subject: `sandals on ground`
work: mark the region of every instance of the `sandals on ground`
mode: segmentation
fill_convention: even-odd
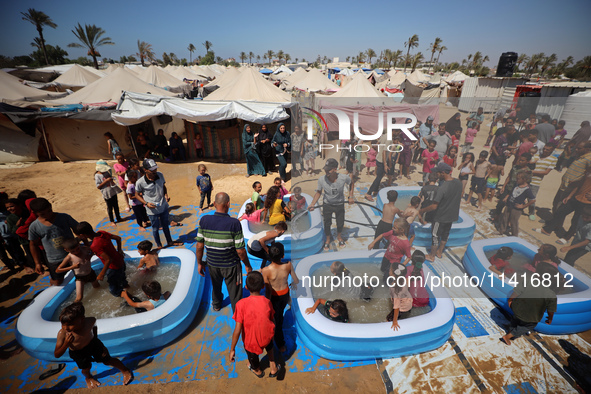
[[[255,376],[259,378],[263,378],[265,374],[263,370],[260,374],[255,373],[251,366],[249,364],[248,368]]]

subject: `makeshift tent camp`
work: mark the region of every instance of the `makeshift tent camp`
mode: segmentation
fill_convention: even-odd
[[[120,98],[123,91],[131,91],[141,93],[149,93],[161,96],[176,96],[175,94],[149,84],[141,80],[133,73],[123,68],[118,68],[110,74],[103,78],[96,81],[82,89],[64,98],[50,101],[46,104],[55,106],[71,104],[78,104],[115,103],[119,103]]]
[[[208,79],[207,77],[199,75],[187,67],[180,67],[175,70],[171,71],[169,74],[174,77],[180,80],[186,79],[191,80],[207,81]]]
[[[109,66],[104,70],[102,71],[106,73],[106,74],[110,74],[116,70],[120,68],[124,68],[124,65],[122,64],[109,64]]]
[[[427,83],[430,79],[430,77],[421,72],[421,71],[417,69],[411,73],[407,78],[408,81],[414,85],[417,86],[423,83]]]
[[[63,97],[65,93],[52,93],[42,90],[37,89],[24,85],[15,77],[0,70],[0,100],[3,102],[7,102],[22,107],[29,105],[32,101],[48,99],[59,97]]]
[[[197,66],[195,65],[191,67],[191,70],[198,75],[199,75],[212,79],[220,76],[221,75],[214,72],[208,68],[203,66]]]
[[[295,83],[306,77],[307,73],[303,68],[297,68],[294,73],[283,80],[281,84],[281,88],[288,90],[292,90],[294,86]]]
[[[276,75],[282,73],[287,73],[285,74],[289,75],[293,74],[293,71],[284,65],[282,65],[272,73]]]
[[[89,71],[83,67],[75,64],[70,69],[54,80],[51,84],[57,85],[63,88],[67,88],[73,90],[79,90],[84,87],[100,79],[101,77],[94,73]]]
[[[271,83],[263,78],[261,74],[250,68],[247,68],[242,72],[230,83],[224,85],[203,99],[215,101],[222,100],[237,100],[267,102],[291,102],[291,96],[279,89]]]
[[[460,71],[455,71],[455,72],[449,75],[448,77],[444,78],[444,81],[448,83],[457,83],[465,81],[469,77],[465,74]]]
[[[145,70],[137,75],[140,79],[150,84],[172,92],[179,93],[190,91],[190,87],[186,83],[179,79],[174,77],[162,69],[157,66],[152,65]],[[177,68],[171,69],[169,70],[173,71],[177,69]]]
[[[231,68],[224,73],[225,74],[220,75],[216,78],[205,85],[203,89],[204,91],[204,96],[206,96],[212,92],[230,83],[236,78],[241,74],[240,73],[237,68]]]
[[[37,131],[34,137],[24,132],[5,116],[0,113],[0,163],[6,163],[30,161],[38,161],[38,151],[40,135]]]
[[[339,86],[334,83],[325,75],[321,71],[317,69],[313,69],[304,76],[305,77],[293,84],[294,88],[304,91],[314,92],[323,91],[339,91]]]
[[[382,93],[375,89],[373,85],[367,80],[366,76],[362,71],[353,76],[346,86],[331,96],[332,97],[386,97]]]

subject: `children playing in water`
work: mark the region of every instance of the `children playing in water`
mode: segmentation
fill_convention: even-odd
[[[425,253],[419,250],[415,250],[411,257],[411,264],[407,266],[406,275],[409,292],[413,298],[413,302],[412,306],[420,308],[429,306],[429,294],[425,287],[425,280],[422,268],[425,261]]]
[[[376,228],[374,236],[374,241],[380,236],[385,233],[392,229],[392,223],[396,215],[402,214],[401,210],[394,205],[398,197],[398,192],[394,190],[388,190],[387,195],[388,203],[384,204],[382,210],[382,217]],[[380,245],[379,241],[374,243],[374,249],[379,249]]]
[[[283,328],[284,309],[290,301],[288,278],[291,274],[292,282],[291,287],[296,290],[299,280],[291,262],[281,263],[284,256],[284,248],[283,244],[276,242],[269,247],[269,256],[271,261],[270,265],[261,269],[261,273],[263,277],[266,289],[265,294],[270,300],[272,304],[274,312],[275,330],[274,341],[280,352],[285,352],[286,350]]]
[[[62,245],[64,249],[68,254],[56,270],[57,273],[64,273],[71,270],[74,270],[76,281],[76,297],[75,302],[79,302],[83,300],[84,286],[87,283],[91,283],[94,289],[100,287],[96,274],[91,266],[92,251],[88,247],[81,245],[79,240],[74,238],[64,241]]]
[[[262,185],[261,182],[257,181],[252,184],[253,192],[251,199],[252,203],[256,206],[254,210],[262,209],[264,207],[264,203],[263,198],[266,194],[261,194],[262,189]]]
[[[375,244],[379,242],[382,238],[386,239],[389,243],[381,264],[381,270],[384,274],[384,278],[387,277],[390,270],[390,266],[397,263],[400,263],[403,257],[411,258],[410,245],[407,235],[408,234],[409,224],[404,218],[397,218],[394,222],[391,230],[377,237],[368,247],[369,251],[373,248]]]
[[[282,200],[284,196],[290,193],[289,192],[285,187],[285,183],[280,177],[276,177],[274,180],[274,186],[278,188],[280,193],[280,197]]]
[[[81,302],[76,302],[64,308],[60,315],[61,329],[58,331],[56,344],[54,352],[54,357],[59,358],[69,349],[69,355],[77,364],[86,380],[87,388],[92,389],[101,385],[92,375],[90,370],[92,365],[92,361],[100,362],[106,365],[111,366],[121,371],[124,377],[124,385],[129,384],[133,378],[132,372],[119,360],[110,356],[108,350],[98,338],[97,333],[96,318],[92,317],[85,317],[85,309]]]
[[[338,299],[331,301],[321,298],[316,300],[313,306],[305,310],[306,314],[312,314],[318,309],[323,316],[331,320],[338,322],[345,323],[349,322],[347,305],[345,301]]]
[[[249,222],[256,223],[260,223],[261,221],[261,215],[264,209],[263,208],[255,210],[255,204],[253,203],[247,203],[245,206],[245,211],[243,215],[239,217],[239,221],[246,220]]]
[[[120,297],[122,292],[129,287],[125,273],[125,263],[123,256],[121,237],[103,231],[95,232],[92,227],[88,222],[81,222],[77,225],[75,233],[84,240],[92,242],[90,248],[94,254],[100,258],[104,266],[96,279],[102,281],[106,275],[110,293],[114,296]],[[112,240],[115,240],[117,244],[117,250],[113,247]]]
[[[491,163],[487,159],[488,155],[488,151],[481,151],[479,155],[479,159],[476,161],[475,166],[474,174],[471,180],[471,186],[466,203],[470,203],[474,192],[478,197],[477,209],[481,209],[484,196],[486,192],[486,176],[490,167],[491,167]]]
[[[500,276],[503,275],[509,277],[515,273],[515,270],[510,266],[509,260],[513,254],[513,249],[509,247],[503,246],[489,259],[491,265],[489,269]]]
[[[412,224],[418,215],[421,201],[420,197],[416,196],[412,196],[410,201],[406,209],[402,212],[401,217],[405,218],[409,224]]]
[[[124,298],[128,305],[137,309],[143,309],[147,311],[153,310],[161,305],[170,297],[171,293],[168,291],[162,294],[161,284],[156,281],[147,281],[142,284],[142,290],[148,299],[149,300],[143,301],[140,300],[135,297],[131,296],[125,291],[120,294]]]
[[[279,187],[273,186],[269,188],[265,201],[262,221],[265,221],[267,217],[269,225],[274,225],[282,221],[286,221],[286,214],[291,214],[290,208],[284,203],[282,198],[280,195],[281,192]]]
[[[139,253],[142,257],[138,265],[138,269],[147,272],[155,272],[160,263],[160,261],[157,252],[152,250],[153,245],[151,241],[144,240],[139,243],[137,247]]]
[[[293,215],[298,214],[296,213],[300,212],[304,211],[306,203],[306,201],[305,197],[301,195],[302,191],[301,187],[297,186],[295,187],[294,187],[292,191],[292,195],[290,197],[290,202],[295,202],[295,209],[291,209]]]
[[[202,213],[206,209],[213,206],[213,203],[211,203],[211,193],[214,187],[209,174],[207,174],[207,167],[203,164],[199,164],[198,168],[199,174],[196,179],[196,183],[198,190],[200,194],[200,205],[199,203],[200,213]],[[205,208],[202,207],[205,201],[205,198],[207,198],[207,204]]]
[[[344,277],[350,277],[351,279],[354,277],[360,276],[351,271],[340,261],[336,261],[331,264],[330,269],[331,273],[341,279],[335,287],[349,294],[353,297],[358,298],[364,301],[369,302],[371,299],[374,289],[369,285],[354,286],[351,281],[348,282]]]
[[[393,309],[388,315],[386,320],[392,322],[391,328],[396,332],[400,327],[397,321],[403,319],[410,317],[410,312],[413,305],[413,298],[409,291],[406,281],[406,267],[402,264],[391,264],[389,271],[388,285],[390,288],[390,294],[393,305]]]
[[[280,367],[275,362],[273,346],[273,340],[275,332],[274,315],[273,307],[271,301],[259,293],[264,288],[264,280],[262,274],[257,271],[251,271],[246,278],[246,288],[250,292],[250,296],[237,301],[233,318],[236,324],[232,337],[231,347],[229,353],[229,362],[235,362],[235,349],[241,334],[249,363],[248,369],[259,378],[264,378],[264,371],[261,370],[259,356],[265,350],[269,359],[270,369],[269,377],[277,377]]]
[[[269,254],[269,249],[267,245],[268,243],[272,243],[277,237],[281,237],[287,230],[287,226],[286,222],[282,221],[274,225],[274,230],[260,232],[251,237],[247,242],[247,252],[254,256],[262,259],[261,268],[265,267],[266,263],[270,259]]]

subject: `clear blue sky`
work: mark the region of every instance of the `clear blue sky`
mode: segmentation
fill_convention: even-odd
[[[30,54],[33,50],[30,44],[37,35],[35,27],[20,17],[29,7],[44,12],[59,26],[55,29],[45,27],[44,33],[47,44],[61,46],[73,58],[86,55],[86,49],[66,47],[77,40],[71,31],[77,23],[94,24],[103,28],[116,45],[99,47],[101,56],[117,60],[122,55],[131,55],[137,53],[137,39],[150,43],[159,59],[163,52],[173,52],[180,58],[190,58],[186,47],[192,42],[197,48],[195,55],[204,55],[203,41],[210,40],[217,56],[238,58],[241,51],[261,55],[270,49],[275,52],[282,50],[295,58],[313,60],[319,55],[344,59],[371,48],[378,53],[385,48],[405,50],[403,44],[413,34],[419,34],[419,48],[412,51],[422,51],[426,59],[430,58],[429,45],[438,35],[449,49],[441,54],[440,62],[460,61],[478,50],[490,57],[489,66],[496,65],[500,53],[508,51],[531,54],[539,52],[556,53],[560,61],[570,54],[577,60],[591,54],[591,1],[587,0],[501,0],[497,1],[465,0],[407,2],[393,1],[368,2],[345,0],[334,2],[308,1],[293,2],[228,0],[224,1],[152,0],[53,1],[27,0],[9,2],[4,0],[0,17],[0,55],[11,56]]]

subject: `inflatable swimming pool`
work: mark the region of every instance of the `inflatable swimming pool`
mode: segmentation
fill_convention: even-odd
[[[573,286],[570,293],[557,295],[558,306],[551,325],[545,323],[547,316],[536,326],[536,330],[542,333],[556,335],[577,333],[591,329],[591,278],[574,268],[563,262],[559,266],[559,270],[563,275],[572,274],[572,279],[568,284]],[[533,260],[533,256],[537,253],[538,247],[517,237],[504,237],[473,241],[468,247],[463,259],[463,265],[470,276],[481,278],[484,276],[488,279],[481,282],[481,288],[485,294],[506,311],[511,312],[507,302],[513,290],[512,286],[508,284],[506,279],[504,284],[498,276],[494,273],[492,283],[490,279],[489,261],[485,253],[498,249],[502,246],[507,246]]]
[[[119,356],[164,346],[174,340],[188,328],[197,313],[204,289],[204,278],[198,274],[195,253],[186,249],[164,249],[158,254],[163,263],[180,264],[179,277],[170,297],[164,304],[154,310],[132,315],[97,320],[98,336],[113,356]],[[69,296],[75,289],[75,278],[70,270],[64,281],[65,285],[50,287],[39,294],[29,306],[21,314],[16,324],[17,340],[27,353],[33,357],[49,361],[71,361],[67,353],[57,360],[54,355],[57,334],[61,327],[60,321],[49,321],[56,310]],[[102,268],[102,263],[95,257],[92,264],[95,272]],[[141,258],[137,251],[126,252],[126,258]],[[100,286],[107,292],[106,281]]]
[[[324,234],[321,210],[317,209],[304,215],[298,220],[307,220],[309,224],[303,227],[308,229],[301,232],[293,233],[287,233],[280,237],[276,238],[276,242],[281,242],[285,248],[285,259],[296,259],[311,255],[316,253],[322,249],[324,242]],[[245,220],[241,221],[244,238],[246,243],[254,234],[250,228],[249,222]],[[243,204],[238,214],[238,218],[244,215],[246,204],[251,202],[251,199],[247,199]],[[306,208],[312,203],[312,197],[308,194],[302,193],[306,200]],[[253,256],[249,255],[249,259],[259,261],[261,260]],[[289,201],[290,194],[283,197],[285,202]]]
[[[472,241],[476,227],[474,220],[461,209],[458,222],[453,223],[446,247],[452,247],[466,245]],[[420,187],[392,187],[384,188],[379,191],[376,203],[376,207],[382,211],[383,205],[388,202],[387,197],[388,190],[396,190],[398,193],[398,198],[409,198],[413,196],[418,196],[421,189]],[[415,236],[414,245],[426,247],[431,246],[432,239],[431,234],[431,223],[424,226],[418,224],[415,228]]]
[[[304,258],[297,264],[296,273],[301,281],[297,291],[293,292],[292,306],[295,316],[296,327],[299,339],[313,352],[321,357],[332,360],[344,361],[365,360],[380,358],[398,357],[426,352],[437,348],[444,344],[451,335],[455,317],[455,309],[452,301],[443,287],[429,289],[431,311],[423,315],[404,319],[399,331],[392,331],[390,322],[376,323],[340,323],[327,319],[319,313],[307,315],[304,311],[315,304],[309,284],[302,280],[305,276],[310,276],[321,267],[330,265],[335,260],[342,261],[345,265],[354,269],[356,263],[375,263],[378,267],[384,255],[383,251],[349,251],[345,252],[325,253]],[[423,266],[426,283],[433,274],[427,267]]]

